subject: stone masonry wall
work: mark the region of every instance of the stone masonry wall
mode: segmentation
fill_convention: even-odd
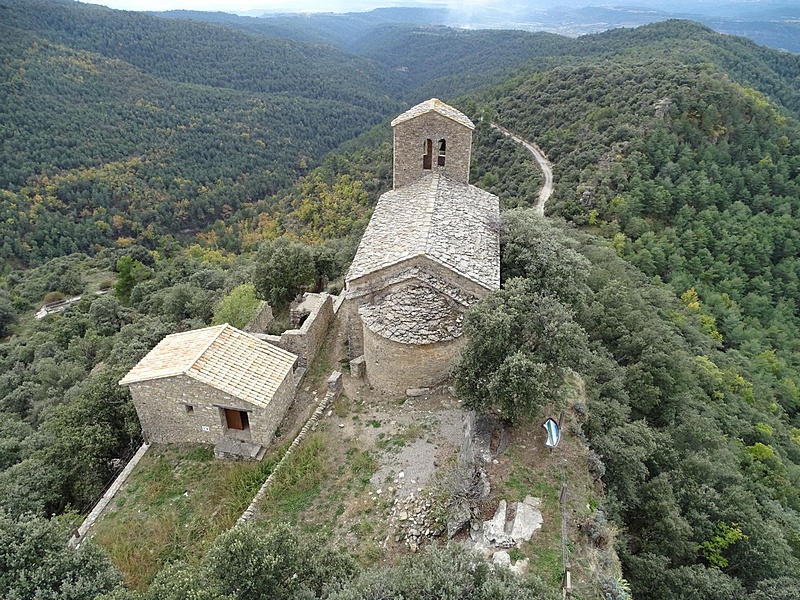
[[[416,278],[437,288],[460,301],[463,294],[465,302],[473,303],[476,298],[481,298],[487,294],[489,290],[485,287],[424,256],[417,256],[408,260],[368,274],[360,278],[349,281],[347,285],[347,298],[357,298],[382,292],[387,287],[404,281],[410,278]],[[442,283],[437,284],[432,280],[438,280]]]
[[[305,367],[313,361],[326,337],[330,325],[334,317],[333,302],[330,294],[307,294],[307,296],[320,296],[321,299],[316,308],[308,316],[300,329],[287,330],[279,336],[274,335],[258,336],[260,338],[299,356],[298,366]]]
[[[242,330],[249,333],[264,333],[274,320],[273,312],[268,302],[262,301],[254,317]]]
[[[399,394],[410,388],[429,387],[437,385],[447,378],[452,367],[458,359],[465,340],[464,336],[445,342],[423,345],[401,344],[379,336],[365,327],[363,331],[364,341],[364,355],[367,366],[366,377],[370,384],[377,389],[384,392]]]
[[[431,139],[433,143],[432,169],[442,169],[445,174],[454,180],[469,184],[469,172],[471,152],[472,130],[465,126],[435,112],[429,112],[394,126],[394,161],[393,168],[394,190],[421,178],[428,170],[423,169],[424,144],[427,139]],[[438,143],[440,139],[446,139],[446,159],[444,168],[437,167]]]
[[[149,443],[191,443],[214,444],[227,433],[224,414],[220,407],[247,411],[250,428],[249,437],[243,432],[230,432],[241,439],[248,439],[256,443],[267,444],[271,441],[276,428],[280,425],[293,398],[294,378],[291,372],[278,389],[271,402],[264,408],[254,406],[184,375],[134,383],[130,387],[133,400],[142,427],[144,439]],[[190,412],[186,406],[194,407]]]

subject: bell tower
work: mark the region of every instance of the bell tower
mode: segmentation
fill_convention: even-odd
[[[393,186],[396,190],[420,179],[433,172],[438,172],[458,182],[468,184],[471,153],[472,132],[475,126],[468,117],[456,109],[437,99],[433,98],[413,107],[392,121],[394,158],[393,163]]]

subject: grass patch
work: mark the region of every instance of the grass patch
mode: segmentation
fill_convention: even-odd
[[[526,543],[525,547],[530,558],[530,570],[540,575],[545,582],[555,585],[560,585],[563,576],[562,555],[560,548],[560,533],[552,541],[545,545],[540,543],[536,544]]]
[[[230,528],[245,509],[273,467],[274,460],[259,463],[219,461],[213,458],[213,450],[209,447],[153,446],[139,463],[126,484],[114,500],[110,509],[94,526],[93,538],[107,553],[123,574],[128,585],[137,590],[144,590],[165,563],[181,559],[193,560],[202,556],[218,534]]]
[[[351,447],[347,452],[347,461],[353,474],[355,475],[363,489],[369,482],[372,475],[379,467],[378,463],[374,457],[370,452]]]
[[[412,423],[399,433],[389,436],[384,436],[378,435],[379,439],[376,443],[376,447],[383,450],[399,449],[423,436],[426,430],[424,425],[417,423]],[[367,424],[372,424],[372,422],[367,422]]]
[[[349,413],[351,406],[351,402],[349,398],[343,394],[334,400],[332,409],[335,415],[340,418],[344,418]]]
[[[270,522],[285,521],[296,523],[298,514],[308,508],[320,494],[322,484],[330,470],[326,458],[325,433],[315,432],[307,437],[295,450],[283,465],[265,494],[260,510],[263,520]]]

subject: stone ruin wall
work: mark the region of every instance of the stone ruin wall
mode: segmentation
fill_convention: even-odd
[[[423,169],[424,141],[431,138],[433,144],[432,170],[439,169],[450,178],[468,184],[471,153],[472,130],[461,124],[435,112],[429,112],[398,124],[393,128],[394,140],[394,153],[393,170],[394,190],[419,179],[431,171]],[[441,138],[446,140],[446,159],[444,168],[437,167],[438,143]]]
[[[279,336],[275,335],[258,335],[259,338],[295,354],[299,357],[298,367],[307,367],[317,355],[326,337],[330,325],[334,318],[334,304],[332,298],[329,294],[306,294],[306,298],[321,297],[322,299],[310,313],[299,329],[291,329],[284,332]]]
[[[253,318],[242,330],[248,333],[264,333],[273,322],[274,320],[273,312],[270,306],[267,302],[263,301],[262,302]]]

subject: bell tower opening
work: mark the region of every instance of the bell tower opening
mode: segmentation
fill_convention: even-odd
[[[427,139],[424,143],[423,148],[424,153],[423,156],[423,170],[432,170],[432,162],[433,144],[431,139]]]
[[[438,156],[437,163],[439,167],[445,167],[446,143],[446,139],[440,139],[439,141]]]

